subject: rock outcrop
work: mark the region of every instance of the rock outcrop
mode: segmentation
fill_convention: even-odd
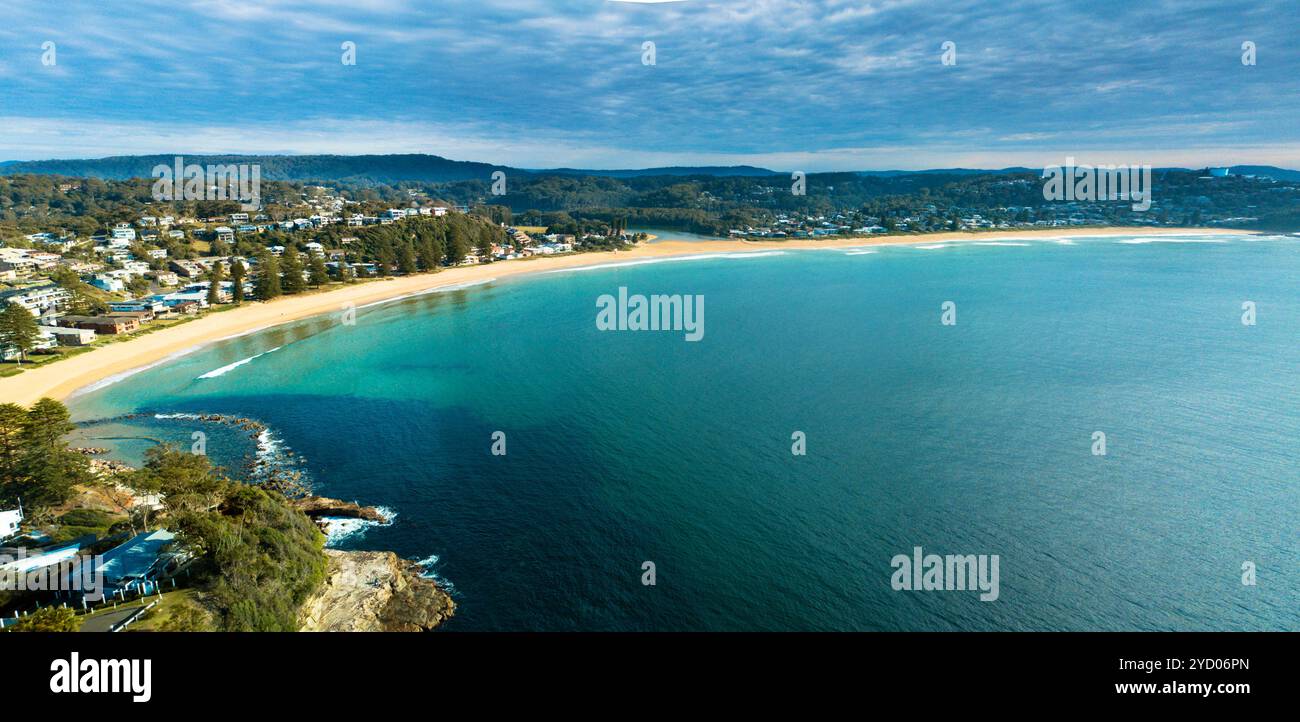
[[[421,577],[417,565],[390,552],[342,551],[328,548],[325,552],[329,561],[328,577],[321,589],[303,605],[301,613],[302,631],[430,631],[453,615],[456,608],[453,600],[431,580]]]
[[[385,523],[389,520],[376,508],[362,506],[356,503],[315,496],[310,496],[291,500],[291,506],[314,520],[324,517],[353,518],[381,523]]]

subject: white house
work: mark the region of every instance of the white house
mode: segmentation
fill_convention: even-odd
[[[44,315],[52,311],[64,310],[71,299],[71,294],[53,282],[30,287],[0,292],[0,301],[7,303],[15,303],[25,308],[36,316]]]
[[[0,540],[8,538],[14,535],[18,532],[20,524],[23,519],[23,514],[21,509],[0,511]]]
[[[125,289],[125,285],[121,279],[107,274],[98,274],[89,283],[93,286],[102,290],[110,292],[121,292]]]
[[[123,223],[113,228],[111,234],[112,239],[118,241],[132,241],[136,240],[136,231],[127,224]]]
[[[40,333],[53,338],[60,346],[84,346],[93,344],[97,333],[91,329],[74,328],[51,326],[39,326]]]

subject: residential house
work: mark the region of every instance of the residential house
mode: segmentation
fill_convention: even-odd
[[[137,237],[135,229],[128,224],[124,223],[120,223],[111,230],[111,240],[121,242],[123,241],[128,242],[135,241]]]
[[[111,311],[104,315],[109,318],[135,319],[141,326],[155,319],[155,312],[151,309],[146,309],[137,311]]]
[[[179,259],[172,259],[168,265],[169,269],[179,276],[192,279],[201,277],[206,274],[206,269],[200,264],[191,260]]]
[[[140,323],[137,319],[128,317],[88,316],[69,315],[59,319],[59,325],[66,327],[75,328],[91,329],[101,334],[113,335],[132,332],[139,329]]]
[[[23,513],[21,509],[0,511],[0,539],[5,539],[17,534],[21,523],[23,519]]]
[[[7,303],[15,303],[25,308],[36,316],[41,316],[66,309],[67,305],[71,300],[71,294],[53,282],[50,282],[25,288],[0,292],[0,301]]]
[[[125,284],[121,279],[107,274],[98,274],[89,281],[89,284],[101,290],[109,292],[121,292],[125,290]]]
[[[169,287],[179,285],[180,281],[179,277],[175,272],[167,271],[155,271],[149,274],[160,286]]]
[[[48,335],[54,338],[58,345],[65,346],[84,346],[93,344],[97,334],[93,329],[72,328],[53,326],[39,326],[40,332],[44,335]]]
[[[36,351],[43,351],[54,347],[57,342],[53,336],[44,333],[40,333],[31,350]],[[6,361],[13,361],[21,358],[22,354],[17,348],[7,346],[0,352],[0,356]]]

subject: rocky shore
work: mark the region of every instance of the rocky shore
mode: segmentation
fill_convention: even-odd
[[[327,579],[321,589],[304,603],[301,612],[301,631],[345,631],[400,632],[430,631],[451,617],[455,611],[454,601],[432,581],[420,576],[418,566],[390,552],[343,551],[326,549],[329,565]]]
[[[318,496],[309,496],[290,500],[291,506],[314,520],[318,521],[324,517],[347,518],[353,518],[380,523],[384,523],[389,520],[378,510],[373,507],[366,507],[353,502],[349,502]]]

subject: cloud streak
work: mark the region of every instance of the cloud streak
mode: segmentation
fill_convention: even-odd
[[[1300,140],[1300,51],[1288,34],[1297,13],[1283,1],[1236,5],[1173,3],[978,2],[703,0],[659,4],[524,0],[452,0],[434,5],[413,0],[201,2],[189,7],[149,0],[132,3],[131,9],[78,0],[64,5],[18,0],[0,34],[0,113],[6,114],[0,157],[22,159],[141,152],[423,152],[530,167],[549,165],[603,167],[700,162],[704,157],[756,163],[761,158],[802,160],[806,170],[964,165],[957,158],[1000,166],[1090,150],[1176,158],[1176,164],[1262,162],[1294,165]],[[40,44],[58,42],[58,67],[40,65]],[[957,66],[940,64],[940,45],[949,39],[958,44]],[[1243,39],[1260,47],[1257,67],[1239,63]],[[357,65],[342,65],[340,43],[357,43]],[[656,43],[657,65],[641,65],[641,43]]]

